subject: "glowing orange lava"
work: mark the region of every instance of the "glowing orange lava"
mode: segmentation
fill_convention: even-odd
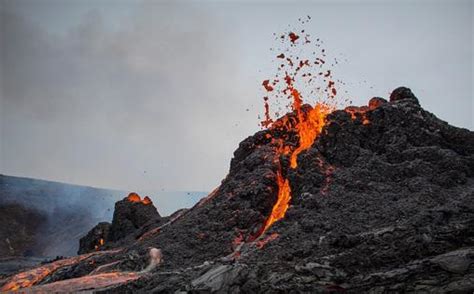
[[[97,245],[94,246],[94,247],[96,251],[100,249],[100,247],[104,245],[105,243],[104,239],[102,238],[101,237]]]
[[[145,196],[143,200],[141,198],[137,193],[133,192],[129,194],[126,199],[130,202],[141,203],[145,205],[153,204],[149,196]]]
[[[141,275],[135,272],[111,272],[107,273],[103,273],[64,280],[37,286],[31,288],[31,293],[75,293],[84,291],[89,292],[93,292],[90,290],[96,290],[118,285],[139,279]]]
[[[370,122],[368,118],[366,116],[366,112],[371,109],[370,108],[366,106],[359,106],[361,107],[355,106],[349,106],[345,108],[345,111],[351,115],[352,120],[355,120],[359,117],[357,116],[361,116],[363,126],[364,125],[368,125]],[[375,108],[379,105],[374,106],[373,104],[371,107]]]
[[[137,193],[133,192],[131,193],[127,196],[127,200],[131,202],[141,202],[141,198]]]
[[[277,201],[273,207],[272,211],[270,215],[266,220],[263,229],[263,233],[275,222],[283,218],[284,217],[289,206],[289,202],[291,198],[291,190],[289,182],[290,181],[282,176],[280,170],[277,173],[277,183],[279,188]]]
[[[330,107],[322,103],[318,103],[314,108],[310,109],[306,115],[302,112],[301,105],[301,99],[299,93],[296,89],[293,89],[292,94],[295,98],[294,99],[294,106],[297,113],[298,121],[296,127],[299,137],[299,144],[298,148],[294,150],[291,154],[290,161],[290,168],[297,168],[297,158],[300,153],[310,147],[321,132],[325,124],[325,118],[331,111]]]
[[[121,251],[121,249],[113,250],[90,253],[66,259],[64,259],[49,263],[15,275],[5,284],[1,287],[0,291],[15,291],[22,288],[30,287],[41,281],[46,277],[57,270],[63,267],[72,265],[80,262],[91,257],[96,255],[111,254]]]
[[[274,103],[280,103],[276,98],[286,97],[290,99],[291,109],[296,117],[285,117],[275,121],[270,116],[269,96],[264,96],[264,119],[261,123],[263,127],[276,128],[292,133],[298,133],[298,143],[296,147],[280,138],[276,148],[278,161],[278,169],[276,176],[278,191],[277,200],[272,209],[271,213],[265,221],[263,227],[255,237],[259,237],[274,223],[284,217],[291,201],[291,186],[286,174],[282,169],[282,165],[279,161],[280,155],[285,155],[289,156],[291,170],[297,168],[298,164],[297,160],[300,153],[311,147],[322,131],[328,114],[335,110],[338,102],[334,100],[337,94],[336,83],[341,81],[332,79],[332,69],[327,68],[331,63],[326,61],[327,56],[325,50],[320,48],[322,44],[318,38],[315,44],[316,48],[312,47],[310,56],[301,56],[302,52],[308,51],[307,46],[311,43],[309,34],[303,34],[304,40],[293,31],[286,34],[280,34],[277,40],[283,43],[289,41],[289,47],[279,49],[286,53],[281,53],[276,56],[280,63],[277,68],[278,72],[273,79],[267,79],[263,81],[262,85],[266,92],[274,98]],[[298,89],[302,89],[306,98],[317,98],[314,107],[303,106],[303,94]],[[307,21],[302,21],[303,24],[310,20],[310,16]],[[333,64],[338,64],[336,59]],[[325,174],[331,175],[332,171]],[[279,116],[278,111],[274,115]],[[301,30],[302,35],[305,30]],[[324,188],[324,192],[328,189]]]

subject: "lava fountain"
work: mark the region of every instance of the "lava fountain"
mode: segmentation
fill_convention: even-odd
[[[279,128],[289,132],[295,132],[298,136],[298,146],[294,147],[280,139],[276,152],[278,164],[278,170],[276,174],[276,179],[278,187],[278,196],[270,214],[265,221],[262,228],[257,235],[257,237],[263,234],[274,223],[284,217],[292,197],[290,181],[286,177],[279,159],[281,155],[289,156],[291,170],[298,167],[298,155],[311,146],[321,133],[326,121],[326,116],[334,110],[339,102],[336,98],[338,92],[336,88],[336,82],[343,83],[332,78],[332,69],[327,68],[337,64],[336,58],[332,63],[327,61],[325,50],[321,48],[322,43],[318,38],[313,47],[309,47],[311,52],[309,57],[300,56],[304,49],[311,45],[310,35],[301,30],[301,35],[293,31],[275,37],[286,47],[278,49],[283,51],[276,56],[278,61],[277,73],[273,78],[264,80],[262,85],[267,94],[264,98],[264,118],[260,125],[265,128]],[[280,123],[272,118],[270,102],[280,105],[283,97],[290,101],[285,107],[296,115],[296,119],[290,123]],[[305,103],[303,99],[302,90],[307,97],[318,97],[312,107],[303,107]],[[275,117],[280,116],[279,112],[273,112]],[[310,20],[308,19],[300,22],[304,23]]]

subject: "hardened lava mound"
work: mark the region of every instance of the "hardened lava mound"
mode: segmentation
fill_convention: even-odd
[[[51,271],[33,279],[32,274],[5,278],[2,290],[21,289],[29,286],[31,290],[91,290],[99,292],[152,292],[159,293],[180,292],[309,293],[346,292],[353,293],[420,292],[472,293],[474,289],[474,133],[448,124],[422,108],[418,100],[408,88],[401,87],[393,91],[388,101],[382,98],[372,98],[366,106],[349,108],[329,112],[306,105],[274,122],[268,129],[259,132],[241,142],[232,159],[229,173],[218,188],[191,209],[180,211],[169,217],[160,217],[156,212],[145,222],[134,221],[117,235],[110,224],[102,224],[89,237],[85,254],[53,267]],[[124,200],[121,213],[115,214],[113,223],[127,223],[116,218],[133,219],[127,205],[140,209],[154,204]],[[32,283],[19,282],[28,275]],[[99,239],[100,246],[92,246]],[[108,283],[102,282],[105,274]]]

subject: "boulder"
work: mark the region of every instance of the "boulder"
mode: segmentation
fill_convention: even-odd
[[[78,254],[82,254],[91,252],[99,250],[103,246],[105,245],[105,242],[109,240],[109,237],[111,224],[107,222],[101,222],[88,232],[87,235],[81,238],[80,241]]]
[[[151,220],[160,219],[161,217],[156,208],[153,204],[149,197],[146,196],[143,201],[137,193],[130,193],[126,198],[116,203],[112,223],[110,229],[109,241],[116,241],[131,235],[138,229]]]

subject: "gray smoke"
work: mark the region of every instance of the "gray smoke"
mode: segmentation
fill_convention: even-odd
[[[273,54],[268,48],[275,45],[272,34],[288,30],[288,24],[295,25],[299,17],[311,15],[313,21],[304,28],[315,37],[323,38],[327,51],[342,61],[333,74],[345,82],[349,97],[357,104],[364,104],[371,96],[385,96],[397,86],[407,85],[418,95],[423,106],[455,125],[474,128],[472,94],[472,1],[419,1],[349,2],[299,1],[263,2],[227,1],[222,2],[100,1],[2,0],[1,4],[0,59],[1,68],[0,171],[4,173],[125,190],[212,190],[226,174],[232,153],[242,139],[258,130],[257,114],[262,112],[261,81],[274,73]]]

